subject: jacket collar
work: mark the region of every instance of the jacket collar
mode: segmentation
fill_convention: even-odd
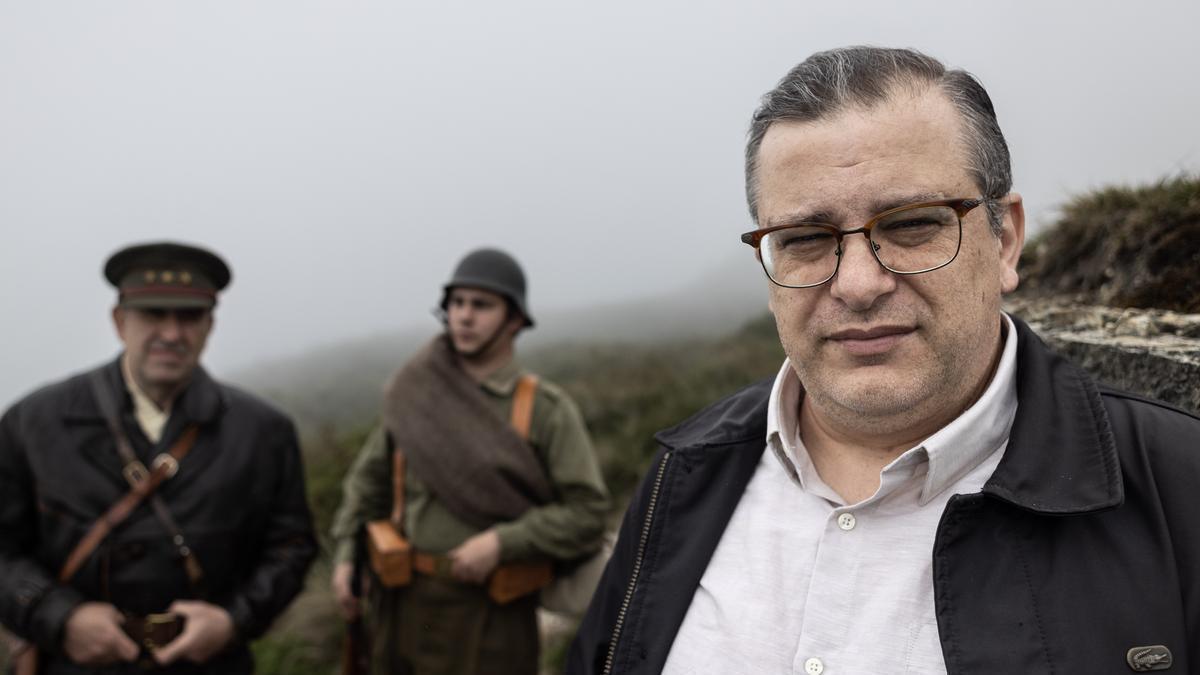
[[[1013,317],[1017,338],[1017,410],[1003,459],[983,489],[984,493],[1032,512],[1059,515],[1085,513],[1118,506],[1124,499],[1121,474],[1113,435],[1099,392],[1089,377],[1067,360],[1050,350],[1022,320]],[[655,436],[666,448],[681,449],[752,442],[756,440],[762,445],[766,430],[766,409],[774,378],[769,378]]]
[[[762,380],[703,410],[677,425],[656,434],[656,440],[666,448],[673,449],[738,444],[756,440],[765,449],[764,441],[767,421],[767,404],[774,381],[773,376]]]
[[[173,406],[172,419],[179,417],[187,423],[205,424],[215,419],[224,409],[227,403],[219,385],[212,379],[202,367],[197,367],[190,381]],[[72,397],[62,413],[65,418],[92,421],[103,421],[103,415],[87,386],[77,389],[78,395]],[[121,370],[121,354],[118,357],[101,367],[105,381],[123,413],[132,410],[132,403]]]
[[[1114,438],[1100,394],[1090,378],[1070,362],[1054,352],[1021,320],[1014,318],[1018,337],[1017,387],[1018,407],[1003,460],[984,487],[985,493],[1033,512],[1060,515],[1087,513],[1120,505],[1124,499],[1122,478]]]

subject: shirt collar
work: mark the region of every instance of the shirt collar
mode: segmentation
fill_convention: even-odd
[[[790,478],[805,489],[805,482],[801,477],[793,457],[804,465],[812,465],[805,450],[799,446],[798,415],[802,387],[788,359],[785,359],[777,375],[768,400],[767,413],[767,445],[772,451]]]
[[[521,371],[516,359],[510,359],[507,363],[489,375],[481,384],[484,389],[498,396],[510,396],[514,390]]]
[[[135,419],[145,434],[152,442],[157,443],[160,439],[170,414],[170,406],[162,410],[138,385],[129,368],[127,352],[120,357],[122,375],[126,388],[132,400]]]
[[[917,447],[904,453],[885,468],[884,472],[906,469],[920,471],[920,465],[927,465],[920,498],[922,506],[952,485],[1007,442],[1017,406],[1015,378],[1016,370],[1016,341],[1015,328],[1010,318],[1002,313],[1004,344],[999,362],[986,390],[973,405]],[[785,471],[801,488],[837,502],[841,500],[820,480],[799,436],[798,414],[803,388],[790,363],[785,359],[772,387],[767,410],[767,444]]]

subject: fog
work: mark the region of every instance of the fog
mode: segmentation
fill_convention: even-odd
[[[723,278],[708,271],[755,263],[736,235],[751,228],[742,193],[741,157],[747,121],[759,97],[793,65],[815,50],[856,43],[915,47],[976,74],[989,89],[1012,151],[1016,189],[1023,194],[1036,231],[1071,194],[1114,183],[1137,184],[1200,168],[1197,3],[735,2],[303,2],[106,2],[0,2],[0,314],[5,318],[0,356],[0,406],[43,383],[111,358],[119,348],[108,317],[115,295],[99,274],[105,257],[128,243],[166,238],[201,243],[223,254],[235,271],[204,361],[218,374],[352,337],[434,324],[428,312],[460,254],[477,245],[501,245],[521,259],[531,279],[531,307],[544,314],[665,294],[706,294]],[[765,304],[760,293],[746,293],[745,303]]]

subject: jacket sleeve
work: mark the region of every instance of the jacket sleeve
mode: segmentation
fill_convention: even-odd
[[[52,571],[47,569],[34,558],[38,540],[39,518],[36,504],[35,483],[21,440],[19,405],[9,411],[0,421],[0,622],[18,636],[35,643],[43,650],[56,652],[67,617],[83,600],[82,594],[69,586],[59,584]]]
[[[334,516],[331,533],[334,544],[334,563],[350,562],[354,558],[355,538],[368,521],[386,517],[390,511],[392,495],[391,472],[385,433],[381,425],[371,432],[343,481],[343,491],[342,500]]]
[[[274,484],[270,512],[255,566],[244,583],[240,585],[232,598],[221,604],[231,614],[238,638],[246,640],[258,637],[302,589],[307,570],[318,553],[311,515],[307,505],[302,461],[295,430],[289,421],[283,421],[272,436],[276,446],[271,456],[278,467]]]
[[[568,561],[595,552],[601,546],[606,516],[610,505],[609,495],[589,436],[578,408],[566,395],[552,388],[535,405],[535,416],[532,440],[542,459],[552,486],[558,499],[552,503],[529,509],[517,520],[497,525],[495,529],[501,541],[501,558],[505,561],[524,559],[541,555]],[[538,415],[537,406],[545,406],[543,415]]]
[[[565,672],[569,675],[590,675],[603,672],[609,655],[610,643],[620,618],[635,566],[648,507],[653,493],[657,469],[664,460],[665,451],[661,448],[632,498],[623,518],[616,544],[593,597],[569,650]]]

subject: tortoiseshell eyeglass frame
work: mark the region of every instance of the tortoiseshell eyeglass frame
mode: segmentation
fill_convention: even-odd
[[[755,249],[757,258],[771,282],[786,288],[810,288],[820,286],[828,282],[836,275],[840,265],[843,239],[847,236],[862,233],[871,244],[871,251],[877,262],[885,269],[895,274],[910,275],[921,274],[945,267],[955,260],[961,247],[962,235],[962,219],[970,211],[985,203],[984,198],[965,198],[923,202],[905,205],[886,210],[874,216],[861,227],[844,231],[837,226],[828,223],[810,222],[796,222],[753,230],[740,235],[740,240]],[[871,238],[871,232],[878,223],[888,217],[907,210],[943,206],[949,207],[954,210],[958,218],[959,237],[954,255],[944,262],[928,268],[912,271],[901,271],[891,268],[880,259],[878,252],[879,246]],[[833,270],[829,276],[818,282],[800,285],[783,284],[776,280],[768,270],[761,254],[760,245],[763,238],[773,232],[795,227],[813,227],[828,231],[837,239],[837,247],[835,253],[837,260]]]

